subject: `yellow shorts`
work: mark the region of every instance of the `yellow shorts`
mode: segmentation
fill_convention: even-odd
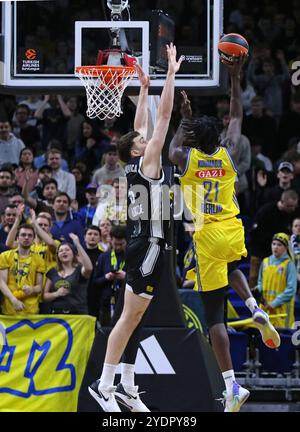
[[[232,218],[227,220],[205,224],[202,230],[196,231],[194,237],[197,267],[197,275],[194,290],[199,291],[212,291],[224,287],[228,285],[228,279],[227,264],[236,260],[240,260],[242,256],[247,256],[247,252],[244,241],[244,228],[240,219]]]

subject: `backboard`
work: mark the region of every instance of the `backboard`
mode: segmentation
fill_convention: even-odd
[[[32,1],[2,1],[2,16],[0,52],[0,92],[13,93],[84,93],[80,81],[74,74],[74,66],[89,64],[95,64],[98,50],[109,48],[111,41],[110,29],[116,26],[116,22],[111,20],[111,12],[107,6],[107,0],[64,0]],[[117,23],[122,30],[122,42],[130,52],[136,56],[146,72],[150,75],[151,81],[150,93],[155,94],[160,93],[166,76],[166,67],[165,44],[173,40],[177,47],[178,55],[186,56],[180,71],[176,76],[176,87],[187,89],[192,92],[211,95],[220,89],[222,75],[217,47],[219,39],[223,32],[223,0],[192,0],[188,2],[181,0],[129,0],[129,7],[122,12],[122,21]],[[137,78],[134,78],[126,90],[127,94],[137,94],[139,86]]]

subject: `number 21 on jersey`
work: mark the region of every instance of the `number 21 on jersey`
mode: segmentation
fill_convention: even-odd
[[[218,201],[219,187],[219,182],[217,181],[206,180],[203,182],[203,186],[206,192],[204,196],[204,202],[216,202]]]

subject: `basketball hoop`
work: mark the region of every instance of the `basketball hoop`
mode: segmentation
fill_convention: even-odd
[[[97,117],[101,120],[108,118],[118,117],[122,114],[121,103],[121,99],[125,89],[135,73],[135,66],[116,66],[104,65],[98,66],[94,66],[79,66],[75,68],[75,75],[79,77],[86,90],[87,102],[87,116],[92,119]]]

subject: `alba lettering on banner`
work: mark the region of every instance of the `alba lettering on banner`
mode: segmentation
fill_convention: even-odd
[[[0,411],[76,411],[78,394],[94,338],[95,330],[95,318],[88,316],[70,316],[60,315],[42,316],[32,315],[26,319],[6,316],[0,317],[6,328],[6,344],[0,347]]]

